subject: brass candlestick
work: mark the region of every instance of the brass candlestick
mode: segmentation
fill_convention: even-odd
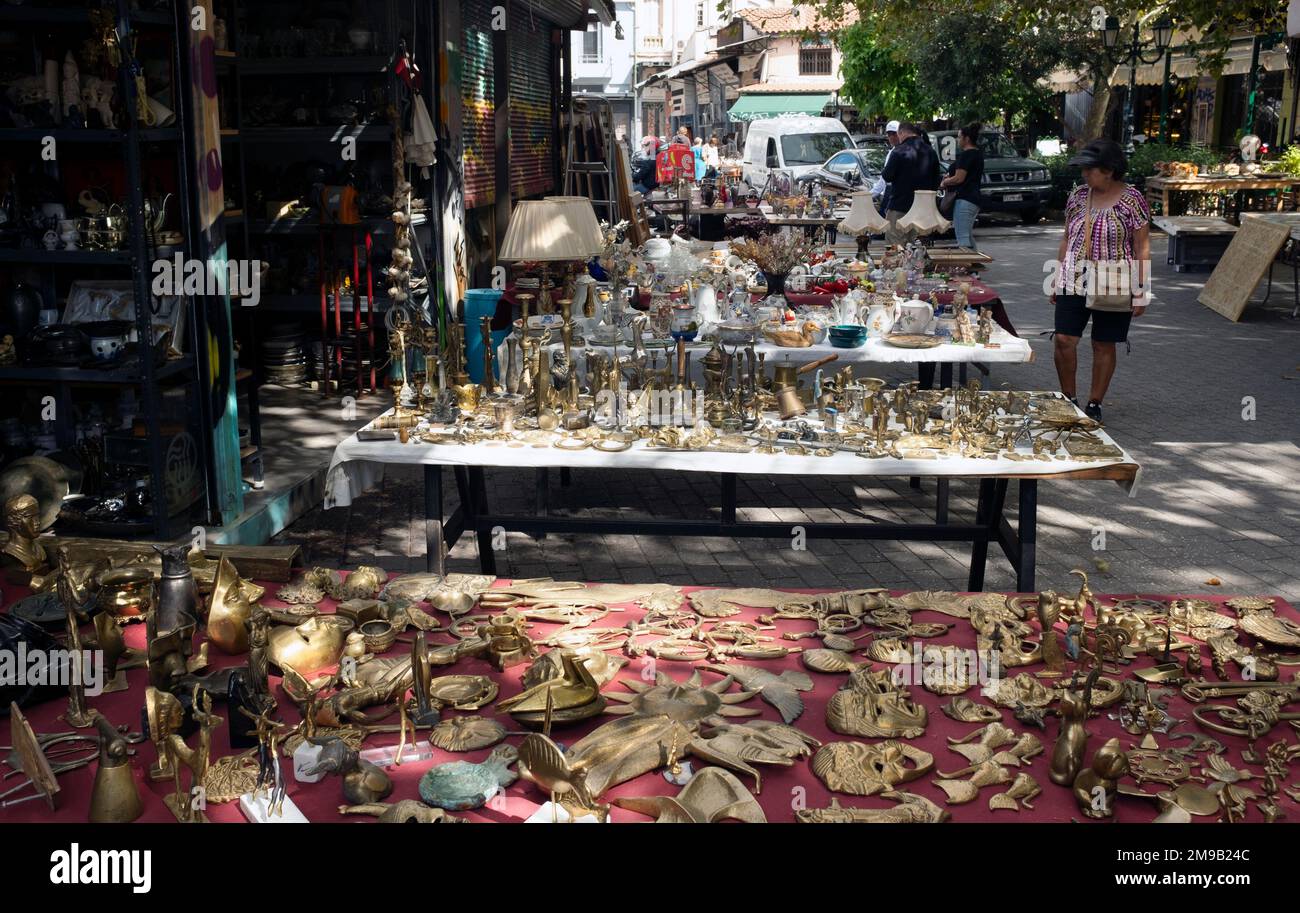
[[[483,382],[484,392],[488,395],[492,395],[495,390],[493,371],[494,361],[494,354],[492,346],[491,317],[485,316],[480,319],[480,329],[482,337],[483,353]]]

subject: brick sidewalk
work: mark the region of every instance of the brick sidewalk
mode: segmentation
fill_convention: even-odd
[[[1269,306],[1250,305],[1241,323],[1233,324],[1195,302],[1207,274],[1178,274],[1166,267],[1164,236],[1153,236],[1155,305],[1135,324],[1105,406],[1106,427],[1144,466],[1133,498],[1112,482],[1040,483],[1038,586],[1071,588],[1070,568],[1087,568],[1098,592],[1208,592],[1215,577],[1224,592],[1273,594],[1300,600],[1300,323],[1285,319],[1293,302],[1288,270],[1279,269]],[[805,552],[778,540],[678,539],[636,536],[551,536],[541,542],[512,532],[497,560],[501,575],[597,580],[781,586],[871,586],[964,589],[969,545],[808,540]],[[419,468],[391,468],[382,489],[366,495],[349,509],[310,512],[274,540],[304,544],[308,563],[344,568],[376,563],[394,572],[424,570],[423,496]],[[1041,292],[1044,261],[1054,255],[1061,233],[1056,224],[1026,228],[999,226],[976,229],[979,246],[996,258],[985,278],[1001,293],[1019,333],[1033,340],[1037,360],[1030,365],[997,367],[986,385],[1033,389],[1057,389],[1050,339],[1052,312]],[[849,480],[741,478],[738,488],[740,518],[798,523],[867,517],[922,522],[933,512],[933,483],[913,492],[902,479],[868,489]],[[626,510],[661,517],[699,517],[720,499],[715,476],[617,471],[582,471],[566,489],[551,472],[551,510],[567,516],[615,516]],[[534,475],[527,470],[489,470],[488,481],[494,510],[522,514],[534,508]],[[999,551],[991,550],[986,585],[991,590],[1012,589],[1015,578]],[[953,482],[951,511],[958,518],[974,516],[975,483]],[[451,570],[477,570],[477,544],[468,536],[451,553]],[[871,374],[896,381],[915,377],[906,367],[871,366]],[[1090,357],[1086,341],[1080,347],[1079,389],[1086,391]],[[1105,530],[1105,552],[1091,550],[1095,530]],[[1244,397],[1253,397],[1254,420],[1243,419]]]

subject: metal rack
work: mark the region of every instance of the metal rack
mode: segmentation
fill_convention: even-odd
[[[106,371],[55,367],[46,368],[0,367],[0,382],[17,384],[50,383],[65,417],[73,415],[74,390],[86,386],[127,386],[139,389],[145,425],[154,536],[164,540],[173,533],[166,488],[168,455],[165,451],[160,410],[160,380],[183,380],[202,420],[204,399],[200,393],[206,369],[206,330],[202,310],[189,301],[186,322],[192,355],[157,366],[152,351],[150,251],[146,235],[143,191],[142,144],[149,142],[176,143],[177,187],[182,227],[190,224],[190,184],[187,104],[176,103],[176,125],[166,128],[141,128],[135,113],[139,104],[135,82],[124,65],[117,67],[118,90],[126,112],[126,130],[32,129],[0,130],[0,142],[38,141],[52,135],[59,142],[92,143],[121,147],[126,165],[129,248],[123,251],[0,251],[0,263],[32,265],[46,270],[47,288],[52,288],[53,270],[80,266],[131,268],[137,336],[141,350],[137,367]],[[167,11],[131,11],[128,0],[114,0],[117,39],[126,48],[137,29],[159,29],[170,32],[173,87],[178,100],[189,81],[188,44],[182,39],[188,26],[188,6],[175,0]],[[83,8],[37,8],[0,6],[0,26],[17,28],[50,26],[68,28],[90,23],[90,10]],[[75,441],[75,430],[65,421],[55,434],[62,447]],[[203,461],[204,477],[210,483],[209,461]],[[185,237],[182,248],[188,257],[191,239]]]

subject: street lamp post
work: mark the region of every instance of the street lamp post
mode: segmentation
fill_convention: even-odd
[[[1125,60],[1129,68],[1129,83],[1126,95],[1123,119],[1123,144],[1127,153],[1133,153],[1134,115],[1134,98],[1136,83],[1136,68],[1139,63],[1149,65],[1156,63],[1166,52],[1172,40],[1173,24],[1169,17],[1163,17],[1154,25],[1154,42],[1145,42],[1140,39],[1140,23],[1134,22],[1131,43],[1124,52],[1125,56],[1115,60]],[[1112,57],[1119,44],[1120,24],[1117,17],[1107,16],[1103,33],[1103,44]],[[1155,54],[1148,59],[1144,50],[1154,45]]]

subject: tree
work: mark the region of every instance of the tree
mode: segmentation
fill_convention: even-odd
[[[981,100],[985,93],[1006,93],[1003,98],[1015,102],[1016,80],[1008,83],[996,72],[1003,68],[1020,69],[1023,76],[1031,72],[1040,50],[1050,50],[1056,56],[1055,65],[1089,74],[1094,98],[1085,130],[1090,137],[1100,134],[1110,102],[1119,55],[1106,51],[1101,37],[1106,15],[1119,19],[1122,46],[1128,46],[1134,24],[1146,31],[1162,17],[1169,16],[1180,30],[1200,32],[1194,49],[1205,72],[1216,73],[1222,68],[1225,50],[1235,34],[1284,32],[1287,6],[1279,0],[1016,0],[964,0],[958,16],[969,21],[982,20],[988,40],[997,47],[991,61],[980,61],[973,44],[963,58],[973,78],[986,80],[983,93],[977,81],[964,88],[954,86],[963,77],[951,69],[943,80],[933,67],[914,76],[918,94],[957,95],[958,99]],[[864,22],[871,22],[872,40],[887,47],[908,46],[914,50],[926,44],[924,37],[942,31],[944,20],[954,15],[951,0],[815,0],[819,13],[832,20],[841,18],[847,9],[856,9]],[[846,55],[843,75],[848,83],[851,68]],[[907,59],[895,52],[893,60]]]
[[[922,118],[931,111],[930,105],[917,83],[916,66],[908,61],[904,49],[886,40],[872,22],[865,18],[838,33],[837,41],[842,56],[841,71],[843,79],[842,93],[856,106],[863,117],[872,118],[880,116],[902,119]]]
[[[1042,80],[1057,64],[1061,54],[1060,37],[1048,29],[1028,28],[1010,34],[996,16],[988,13],[948,13],[914,37],[917,79],[927,97],[948,115],[962,122],[996,120],[1011,112],[1030,116],[1049,108],[1050,93]]]

